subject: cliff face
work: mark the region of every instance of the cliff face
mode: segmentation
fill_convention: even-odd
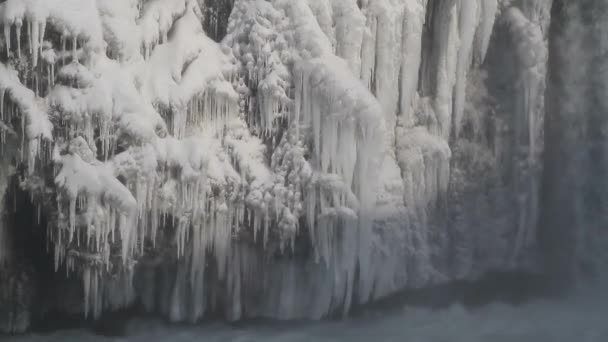
[[[605,106],[601,94],[605,87],[603,48],[605,32],[601,16],[608,13],[597,0],[573,4],[543,0],[518,1],[500,0],[178,0],[9,0],[0,4],[0,20],[4,28],[0,74],[1,128],[3,143],[0,189],[6,196],[0,232],[0,327],[5,331],[24,331],[31,317],[53,309],[92,317],[137,303],[174,321],[196,321],[214,312],[233,320],[245,317],[318,318],[404,290],[477,277],[489,270],[535,270],[556,273],[564,262],[576,273],[580,259],[586,269],[601,267],[594,254],[603,247],[602,181]],[[23,253],[25,246],[40,248],[38,253]],[[546,91],[547,73],[556,80]],[[581,63],[589,78],[579,80]]]

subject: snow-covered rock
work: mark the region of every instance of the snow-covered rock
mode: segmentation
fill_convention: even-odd
[[[56,270],[80,276],[84,297],[74,310],[97,316],[139,300],[147,310],[164,314],[173,321],[198,321],[211,311],[223,312],[229,317],[320,318],[411,287],[420,287],[463,278],[473,278],[490,269],[538,268],[540,200],[544,145],[545,92],[551,1],[461,0],[9,0],[0,3],[0,24],[4,29],[0,68],[0,132],[22,142],[4,144],[19,165],[28,167],[19,180],[48,221],[47,237]],[[0,266],[12,256],[8,243],[12,227],[0,224]],[[0,194],[12,171],[3,167],[0,171]]]

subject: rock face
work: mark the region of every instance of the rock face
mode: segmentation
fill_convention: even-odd
[[[138,304],[173,321],[197,321],[215,313],[234,320],[247,317],[320,318],[405,290],[477,278],[489,271],[530,270],[561,276],[564,268],[573,280],[580,270],[599,273],[607,261],[597,256],[606,244],[603,182],[604,130],[605,51],[607,27],[601,25],[608,11],[600,1],[422,0],[8,0],[0,3],[0,22],[4,28],[0,61],[0,129],[3,144],[0,194],[12,180],[20,185],[5,196],[8,204],[21,190],[30,196],[32,208],[5,205],[1,213],[16,212],[38,219],[24,222],[45,232],[40,256],[18,256],[20,220],[0,222],[0,328],[11,333],[26,330],[30,316],[53,310],[96,318],[103,313]],[[35,283],[50,283],[47,297],[36,295]],[[31,264],[37,277],[22,276]]]

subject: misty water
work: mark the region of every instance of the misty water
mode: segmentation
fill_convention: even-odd
[[[608,340],[608,299],[600,291],[582,291],[575,295],[557,300],[535,299],[519,306],[495,302],[473,309],[456,304],[444,309],[435,310],[421,307],[411,307],[395,304],[389,307],[370,309],[347,319],[312,322],[249,322],[230,325],[226,323],[205,323],[198,325],[172,325],[159,320],[133,318],[127,325],[126,337],[104,337],[85,330],[64,330],[46,334],[32,334],[11,338],[11,341],[33,342],[38,341],[210,341],[279,341],[283,342],[326,341],[352,341],[465,342],[604,342]]]

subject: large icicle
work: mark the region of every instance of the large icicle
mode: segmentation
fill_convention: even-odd
[[[422,51],[422,33],[425,17],[425,0],[421,0],[413,2],[407,2],[405,9],[403,20],[402,46],[403,56],[400,68],[401,72],[400,79],[400,114],[404,117],[404,121],[409,125],[413,125],[413,103],[418,85],[418,75],[421,63]]]
[[[475,48],[474,61],[476,64],[480,64],[484,61],[488,48],[493,29],[498,7],[498,0],[479,0],[480,22],[477,28],[475,39]]]
[[[460,132],[465,103],[465,94],[467,79],[467,74],[472,62],[472,56],[474,37],[478,23],[479,13],[478,0],[460,0],[459,17],[458,19],[459,25],[460,47],[458,51],[456,71],[456,78],[454,90],[454,98],[453,119],[454,125],[453,129],[454,137],[457,138]]]
[[[517,179],[517,188],[520,193],[518,200],[518,224],[517,235],[512,254],[512,263],[518,257],[522,249],[533,242],[535,226],[538,218],[539,181],[540,173],[539,159],[540,154],[539,143],[542,138],[543,107],[547,53],[547,43],[543,34],[543,22],[540,13],[548,9],[548,4],[534,6],[530,3],[528,14],[529,18],[517,8],[513,7],[508,10],[506,17],[509,22],[514,41],[516,45],[516,55],[521,66],[521,72],[519,76],[520,92],[516,100],[518,112],[515,122],[515,131],[516,143],[519,147],[517,156],[522,162],[515,167],[515,171]]]

